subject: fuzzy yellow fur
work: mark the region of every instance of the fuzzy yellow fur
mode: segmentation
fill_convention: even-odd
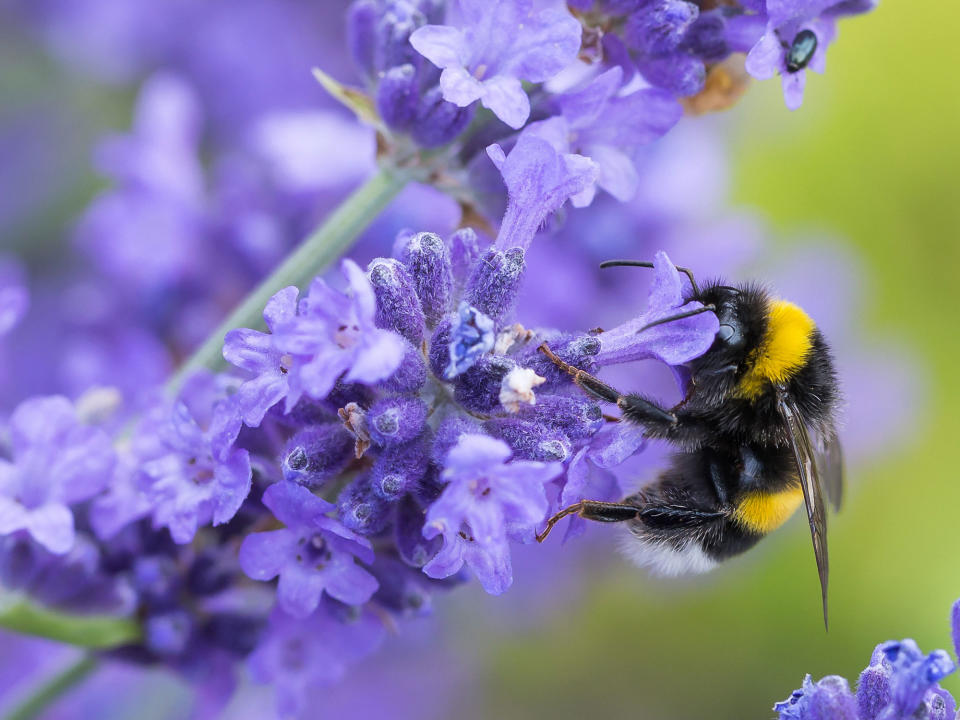
[[[742,526],[758,534],[766,534],[780,527],[796,510],[803,501],[803,494],[799,485],[795,485],[786,490],[775,492],[767,492],[759,491],[748,493],[738,504],[734,514],[734,520]]]
[[[749,368],[738,384],[738,395],[752,400],[762,393],[768,383],[778,383],[787,381],[803,366],[812,347],[812,334],[815,328],[814,322],[801,308],[787,301],[777,300],[771,303],[766,331],[759,346],[748,359]]]

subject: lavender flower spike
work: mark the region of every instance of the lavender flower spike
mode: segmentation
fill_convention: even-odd
[[[278,600],[280,608],[293,617],[304,618],[315,612],[323,592],[347,604],[358,605],[370,599],[378,585],[374,577],[354,562],[355,556],[368,563],[373,561],[373,551],[369,541],[355,534],[327,515],[335,507],[298,484],[283,481],[270,486],[263,495],[263,502],[287,528],[279,530],[252,534],[245,539],[239,553],[240,565],[246,574],[256,580],[269,580],[279,575]]]
[[[700,302],[684,302],[685,295],[689,290],[689,281],[677,271],[665,253],[660,251],[654,257],[654,279],[650,290],[647,311],[633,319],[599,336],[601,348],[595,359],[599,365],[617,364],[647,358],[656,358],[671,366],[681,365],[704,354],[713,343],[719,324],[715,313],[708,312],[642,329],[651,322],[680,313],[703,307]]]
[[[0,459],[0,536],[24,530],[37,542],[53,553],[62,555],[70,551],[75,541],[74,520],[70,505],[89,499],[102,490],[109,480],[116,459],[108,436],[98,429],[81,425],[69,400],[59,396],[30,399],[18,406],[10,418],[9,427],[12,461]]]
[[[444,99],[464,108],[479,100],[509,126],[518,129],[524,125],[530,113],[530,103],[520,80],[538,83],[548,80],[574,61],[580,48],[581,25],[566,9],[553,7],[535,11],[534,0],[460,0],[459,5],[463,19],[463,28],[428,24],[413,32],[409,39],[415,49],[443,71],[439,80]]]
[[[528,539],[547,512],[548,504],[543,485],[561,474],[561,463],[507,462],[512,452],[505,443],[485,435],[465,434],[448,453],[442,478],[447,483],[439,499],[432,504],[427,512],[423,535],[427,540],[442,535],[444,543],[437,555],[422,568],[428,576],[436,578],[449,577],[467,564],[476,575],[487,592],[494,595],[503,593],[513,581],[508,542],[509,537]]]

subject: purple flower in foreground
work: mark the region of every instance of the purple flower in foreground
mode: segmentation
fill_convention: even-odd
[[[585,199],[593,196],[592,187],[598,177],[599,171],[595,162],[584,156],[558,151],[553,143],[524,131],[509,154],[505,154],[500,145],[494,144],[487,148],[488,154],[501,173],[508,192],[508,203],[496,241],[496,247],[504,250],[516,247],[525,248],[529,246],[539,228],[549,215],[560,208],[567,199],[573,198],[575,204],[579,204],[576,196],[580,195]]]
[[[704,354],[713,343],[719,324],[715,313],[707,312],[643,329],[649,323],[676,314],[703,307],[700,302],[685,302],[684,297],[690,290],[689,281],[677,271],[665,253],[661,251],[656,253],[654,260],[654,279],[649,293],[648,308],[644,313],[617,327],[599,335],[601,347],[596,359],[599,365],[617,364],[647,358],[656,358],[672,366],[681,365]]]
[[[315,496],[304,487],[285,481],[270,486],[263,495],[263,502],[287,528],[279,530],[251,534],[244,540],[239,553],[240,565],[246,574],[256,580],[267,581],[279,576],[278,601],[281,610],[294,617],[305,618],[316,610],[323,592],[349,605],[359,605],[370,599],[378,584],[373,576],[355,563],[355,556],[370,564],[374,557],[370,542],[343,527],[337,520],[326,516],[335,506]]]
[[[484,435],[465,434],[448,453],[442,477],[446,485],[439,499],[428,509],[423,534],[427,540],[442,535],[445,543],[437,554],[423,569],[428,576],[436,578],[448,577],[459,571],[466,562],[489,594],[501,594],[513,583],[508,538],[529,538],[547,512],[548,504],[543,485],[560,474],[562,467],[559,463],[524,462],[507,462],[512,452],[506,443]]]
[[[530,103],[520,80],[538,83],[548,80],[574,61],[580,48],[581,25],[565,8],[553,7],[536,10],[534,0],[460,0],[463,28],[440,25],[426,25],[413,32],[409,40],[415,49],[443,71],[440,81],[444,99],[464,108],[478,100],[509,126],[520,129],[530,115]]]
[[[70,401],[63,397],[54,396],[33,399],[23,402],[12,414],[9,424],[11,459],[0,459],[0,536],[24,530],[52,553],[65,554],[73,547],[75,539],[74,520],[70,505],[89,499],[103,489],[109,481],[116,457],[108,436],[102,430],[81,425]]]
[[[276,691],[277,710],[282,717],[294,716],[304,709],[310,691],[337,681],[343,677],[348,666],[374,651],[380,644],[384,635],[383,624],[372,611],[343,612],[341,608],[330,608],[325,604],[305,619],[291,617],[278,608],[274,609],[262,641],[249,657],[249,666],[252,678],[257,682],[274,684]]]
[[[252,472],[248,451],[233,447],[242,423],[234,399],[222,399],[222,389],[217,378],[202,372],[189,380],[172,406],[163,405],[146,418],[137,431],[144,444],[150,444],[142,468],[146,478],[146,493],[151,502],[154,526],[168,528],[174,541],[181,544],[191,542],[199,526],[208,524],[219,525],[228,521],[235,515],[250,491]]]
[[[354,262],[345,259],[342,269],[348,283],[347,295],[334,290],[320,277],[313,281],[306,296],[297,304],[298,290],[294,287],[285,288],[273,296],[265,308],[264,316],[271,334],[245,329],[230,330],[225,339],[224,358],[255,376],[240,385],[236,396],[245,424],[258,427],[269,408],[285,399],[285,411],[289,412],[305,393],[316,399],[326,398],[340,377],[345,382],[371,383],[386,379],[400,367],[408,346],[397,333],[377,327],[375,294],[368,278]]]

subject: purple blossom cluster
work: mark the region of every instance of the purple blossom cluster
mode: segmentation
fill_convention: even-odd
[[[953,720],[957,705],[951,694],[939,685],[939,681],[956,671],[957,665],[947,651],[937,650],[925,655],[912,639],[881,643],[874,650],[869,665],[859,676],[856,692],[852,692],[846,679],[834,675],[825,677],[814,683],[808,674],[801,688],[794,691],[790,697],[774,706],[780,720],[816,720],[820,718],[835,720],[894,720],[900,718],[913,718],[917,720]],[[951,620],[955,652],[960,656],[960,600],[953,607]]]

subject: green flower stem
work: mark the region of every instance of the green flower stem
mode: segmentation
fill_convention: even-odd
[[[0,628],[11,630],[18,633],[42,637],[73,645],[89,648],[109,648],[133,642],[140,638],[140,629],[135,620],[123,617],[67,614],[31,603],[17,596],[0,596]]]
[[[81,682],[97,668],[98,660],[93,656],[88,654],[56,676],[46,682],[21,704],[6,716],[5,720],[33,720],[40,717],[41,713],[65,693]]]
[[[239,305],[192,356],[186,360],[167,385],[168,391],[175,392],[190,374],[204,368],[215,371],[223,369],[225,365],[222,355],[223,342],[227,332],[238,327],[263,328],[262,312],[267,302],[278,290],[291,285],[302,287],[340,257],[351,245],[357,237],[379,214],[409,181],[410,175],[401,170],[393,168],[382,168],[379,172],[353,193],[269,276],[247,295]]]

